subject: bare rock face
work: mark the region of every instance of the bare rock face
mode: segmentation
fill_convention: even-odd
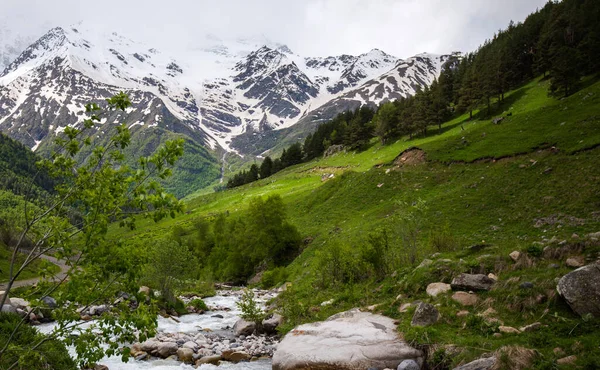
[[[573,311],[582,316],[590,314],[596,318],[600,318],[600,264],[592,264],[577,269],[567,274],[560,279],[557,286],[557,291],[567,302]]]
[[[495,281],[487,276],[482,274],[469,274],[463,273],[453,279],[451,284],[452,290],[461,290],[484,291],[490,290],[493,285]]]
[[[403,360],[411,359],[422,365],[423,359],[423,352],[411,347],[399,337],[392,319],[382,316],[354,309],[331,317],[325,321],[301,325],[297,327],[286,335],[278,346],[273,358],[273,370],[312,369],[318,369],[363,370],[369,368],[396,368]]]

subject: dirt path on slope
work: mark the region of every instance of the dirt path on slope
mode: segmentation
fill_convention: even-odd
[[[55,281],[59,281],[65,277],[67,272],[68,272],[69,268],[63,261],[47,255],[42,255],[39,257],[60,267],[60,271],[50,278],[50,279]],[[42,279],[39,277],[34,278],[15,281],[10,289],[27,286],[33,285]],[[8,282],[0,283],[0,290],[5,290],[8,285]]]

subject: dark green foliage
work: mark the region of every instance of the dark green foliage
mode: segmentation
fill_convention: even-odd
[[[61,370],[74,370],[78,368],[70,357],[64,344],[59,340],[47,338],[32,327],[26,324],[20,325],[21,321],[20,317],[14,314],[0,313],[0,347],[4,347],[5,343],[18,325],[18,328],[7,350],[0,358],[0,368],[6,369],[19,362],[15,369],[24,370],[48,369]],[[38,343],[41,343],[38,348],[32,350],[31,346]]]
[[[273,170],[273,163],[272,159],[268,156],[267,157],[266,156],[261,164],[259,173],[260,175],[261,180],[270,176],[274,173]]]
[[[43,197],[52,192],[55,182],[49,175],[47,171],[39,168],[36,164],[41,158],[20,143],[0,133],[0,189],[7,190],[19,195],[25,195],[32,199],[38,199]]]
[[[184,241],[188,246],[200,259],[200,264],[211,271],[216,278],[222,281],[244,282],[261,268],[272,268],[289,264],[298,253],[301,240],[300,235],[295,227],[287,221],[283,202],[280,196],[274,195],[264,200],[260,198],[255,198],[250,201],[248,210],[243,216],[235,218],[222,214],[211,220],[202,219],[195,222],[195,229]]]
[[[198,299],[193,299],[193,300],[189,302],[189,306],[195,307],[194,308],[198,311],[207,311],[209,310],[208,307],[202,299],[196,298]]]

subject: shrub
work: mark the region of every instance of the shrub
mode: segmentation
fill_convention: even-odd
[[[533,257],[541,257],[543,253],[543,250],[541,246],[536,245],[532,245],[528,247],[527,247],[526,251],[528,255],[529,255]]]
[[[30,370],[43,369],[66,370],[73,370],[77,369],[75,363],[71,358],[64,344],[60,341],[56,339],[48,339],[37,348],[34,349],[29,346],[40,342],[46,338],[43,334],[38,333],[33,327],[26,325],[20,325],[17,331],[6,351],[0,359],[0,368],[7,369],[18,361],[18,369],[26,369]],[[14,314],[0,313],[0,347],[4,347],[11,334],[21,321],[20,317]]]
[[[193,300],[189,302],[189,306],[191,306],[198,311],[207,311],[209,310],[205,302],[201,299],[197,298],[198,299],[193,299]]]
[[[260,332],[262,325],[262,321],[266,318],[266,313],[262,310],[260,306],[256,300],[254,294],[252,290],[247,289],[244,292],[240,300],[236,303],[238,307],[242,312],[241,317],[245,320],[253,322],[256,324],[256,330]]]

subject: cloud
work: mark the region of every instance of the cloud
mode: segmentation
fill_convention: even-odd
[[[50,27],[58,25],[65,26],[82,21],[107,30],[120,32],[129,37],[163,49],[177,49],[194,47],[209,33],[226,38],[263,35],[271,40],[287,44],[292,50],[303,55],[321,56],[344,53],[355,54],[378,48],[400,57],[407,57],[422,52],[445,53],[456,50],[471,51],[501,28],[505,28],[510,20],[521,21],[537,8],[543,6],[546,0],[371,0],[224,0],[220,1],[192,0],[105,0],[93,4],[78,0],[3,0],[1,20],[15,34],[39,37]]]

